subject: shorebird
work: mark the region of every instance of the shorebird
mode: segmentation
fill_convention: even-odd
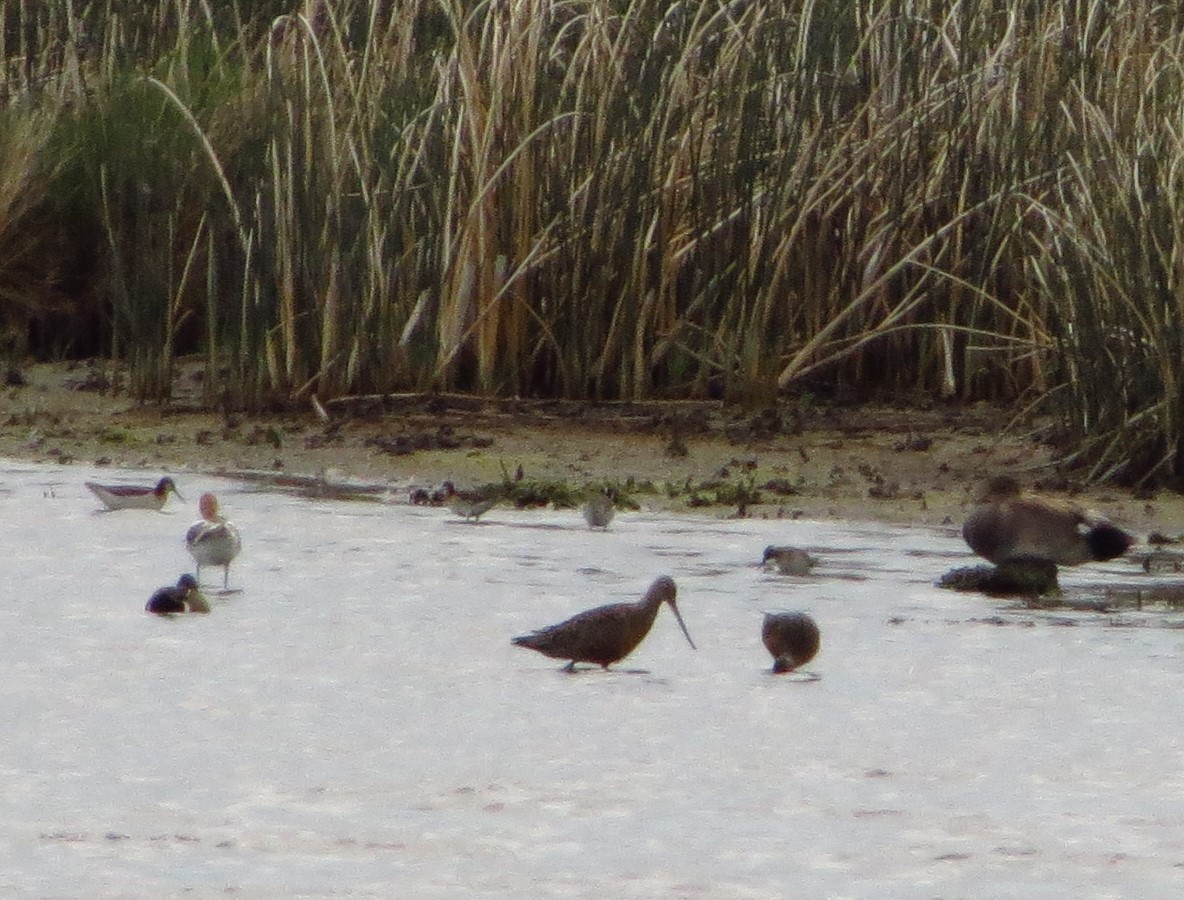
[[[1073,566],[1092,561],[1104,561],[1123,555],[1133,543],[1132,536],[1107,520],[1073,505],[1024,493],[1014,478],[1005,476],[990,479],[977,507],[963,525],[963,537],[975,553],[993,563],[1001,565],[1020,560],[1038,560],[1060,565]]]
[[[791,672],[813,659],[820,647],[820,632],[814,620],[807,614],[800,612],[765,613],[762,629],[762,641],[774,660],[772,672],[777,673]]]
[[[767,568],[774,566],[781,575],[806,576],[819,561],[804,550],[795,547],[770,545],[765,548],[761,565]]]
[[[161,587],[153,593],[145,608],[147,612],[159,614],[169,614],[189,612],[200,613],[208,613],[210,609],[208,602],[199,590],[197,580],[191,575],[187,573],[180,576],[176,586]]]
[[[452,512],[466,520],[478,521],[481,516],[496,504],[497,497],[483,492],[465,491],[458,491],[450,480],[443,483],[445,504]]]
[[[605,605],[582,612],[562,622],[513,639],[514,644],[532,649],[552,658],[570,660],[565,670],[574,672],[576,662],[595,663],[606,669],[632,652],[648,633],[662,604],[668,603],[690,645],[696,649],[677,607],[675,582],[668,576],[662,576],[654,581],[641,601]]]
[[[216,495],[206,492],[200,497],[199,506],[202,518],[188,529],[186,536],[186,544],[189,552],[197,563],[197,577],[200,581],[201,566],[220,566],[224,568],[224,589],[228,586],[228,567],[241,550],[241,535],[235,526],[220,515]]]
[[[583,510],[583,516],[589,528],[596,528],[607,529],[615,514],[615,490],[607,488],[592,495],[585,504]]]
[[[132,508],[161,510],[170,492],[176,495],[179,499],[184,500],[179,493],[173,480],[166,476],[161,478],[155,486],[115,485],[105,485],[89,481],[85,482],[85,486],[110,510],[133,509]]]

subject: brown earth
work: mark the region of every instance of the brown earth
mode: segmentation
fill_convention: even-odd
[[[463,487],[501,480],[521,466],[528,481],[563,482],[580,491],[591,483],[616,482],[640,505],[726,516],[841,518],[935,525],[961,523],[983,478],[1006,471],[1032,485],[1064,490],[1142,536],[1154,531],[1175,535],[1184,531],[1184,502],[1176,494],[1143,497],[1115,487],[1079,491],[1056,471],[1050,448],[1035,438],[1034,424],[1009,428],[1009,412],[988,406],[915,408],[788,404],[756,413],[709,403],[594,404],[567,402],[489,401],[471,397],[407,395],[345,399],[325,404],[326,422],[309,404],[275,414],[222,414],[200,405],[201,365],[190,361],[181,366],[172,401],[166,405],[137,404],[119,387],[127,381],[117,365],[94,362],[31,365],[10,373],[0,393],[0,455],[29,460],[145,469],[147,482],[162,472],[181,479],[185,472],[381,485],[397,493],[419,486],[430,489],[446,478]]]

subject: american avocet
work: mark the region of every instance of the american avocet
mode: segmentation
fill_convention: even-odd
[[[202,566],[220,566],[224,568],[224,590],[227,586],[229,566],[239,553],[242,545],[240,532],[235,526],[220,515],[217,497],[211,493],[204,493],[198,501],[202,519],[192,525],[186,535],[186,545],[197,566],[197,576],[199,581]]]

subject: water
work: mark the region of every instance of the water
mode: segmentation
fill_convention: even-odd
[[[143,475],[5,462],[0,469],[0,517],[7,535],[0,626],[5,639],[0,756],[0,895],[47,897],[456,897],[1177,897],[1184,872],[1184,781],[1182,616],[1161,610],[1110,614],[1015,611],[1004,602],[936,589],[943,571],[973,562],[956,533],[852,523],[717,520],[654,514],[620,514],[608,533],[589,533],[577,512],[493,510],[478,526],[405,503],[314,500],[200,476],[177,479],[188,503],[170,500],[164,512],[99,513],[84,479],[151,481]],[[635,599],[662,572],[677,579],[681,611],[700,650],[693,652],[664,608],[647,640],[617,670],[560,673],[562,663],[510,645],[510,637],[600,603]],[[211,615],[158,618],[142,612],[149,593],[191,567],[182,539],[202,490],[217,490],[246,547],[231,572],[232,593],[220,596],[221,571],[203,573],[215,606]],[[823,629],[815,681],[774,675],[758,635],[764,609],[807,609]],[[823,560],[814,577],[769,576],[753,566],[768,542],[799,544]],[[1122,560],[1061,574],[1070,595],[1152,581]]]

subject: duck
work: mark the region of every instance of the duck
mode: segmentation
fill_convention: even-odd
[[[988,482],[977,507],[965,521],[962,531],[965,541],[976,554],[999,566],[1016,561],[1040,560],[1059,566],[1074,566],[1094,561],[1105,561],[1124,555],[1135,541],[1131,535],[1108,520],[1071,503],[1061,502],[1025,492],[1017,480],[1009,476],[997,476]]]
[[[458,491],[452,481],[445,481],[443,485],[445,505],[455,514],[466,520],[477,522],[483,514],[493,507],[497,501],[497,497],[484,492],[468,491]]]
[[[820,631],[812,617],[803,612],[771,612],[765,614],[762,626],[762,642],[774,660],[772,672],[778,674],[792,672],[815,657],[820,647]]]
[[[241,550],[242,543],[239,529],[220,515],[218,501],[214,493],[203,493],[199,501],[199,508],[202,518],[188,529],[185,540],[189,552],[197,564],[197,577],[200,581],[201,566],[220,566],[224,568],[224,590],[228,585],[229,566]]]
[[[595,493],[588,499],[583,508],[583,516],[590,529],[598,528],[606,530],[613,519],[615,514],[615,493],[613,489],[609,488]]]
[[[189,612],[194,613],[210,613],[209,603],[199,589],[197,580],[193,575],[186,573],[180,576],[176,585],[161,587],[154,592],[145,607],[146,612],[163,615]]]
[[[818,560],[804,550],[795,547],[770,545],[765,548],[761,565],[766,568],[774,568],[781,574],[801,577],[809,574],[813,567],[818,564]]]
[[[570,660],[563,671],[574,672],[577,661],[599,664],[604,670],[629,655],[648,634],[662,604],[668,604],[692,649],[696,649],[677,606],[677,587],[671,576],[663,575],[654,581],[640,601],[604,605],[584,611],[562,622],[513,638],[512,643],[541,653],[551,658]]]
[[[149,509],[161,511],[170,493],[176,495],[180,500],[184,501],[171,477],[165,476],[160,479],[155,486],[129,485],[106,485],[91,481],[84,482],[85,487],[93,493],[104,505],[109,510],[138,509]]]

